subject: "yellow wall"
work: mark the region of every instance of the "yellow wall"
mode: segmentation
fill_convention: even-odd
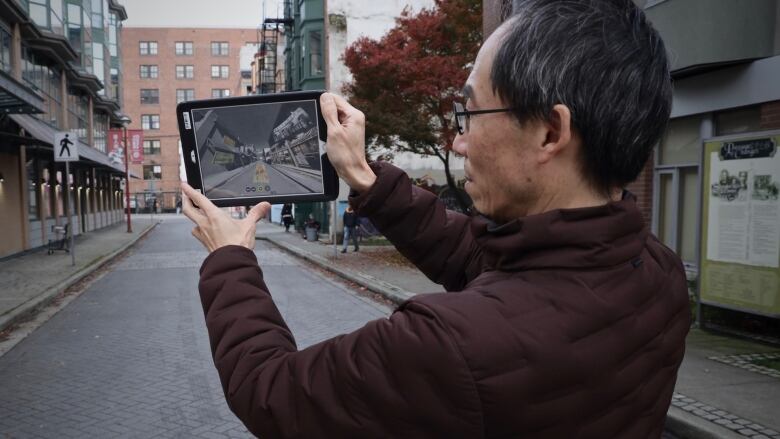
[[[24,250],[23,218],[22,209],[24,208],[21,197],[22,181],[19,174],[19,156],[0,153],[0,173],[4,177],[4,182],[0,184],[0,258]]]

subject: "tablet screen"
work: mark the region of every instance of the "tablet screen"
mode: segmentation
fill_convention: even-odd
[[[254,104],[196,109],[191,110],[194,126],[195,141],[199,158],[201,178],[205,195],[214,200],[231,198],[323,194],[322,156],[325,144],[319,140],[319,126],[315,102],[311,100],[287,102]]]

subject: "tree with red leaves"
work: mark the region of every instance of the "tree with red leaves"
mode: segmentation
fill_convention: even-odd
[[[482,40],[482,0],[436,0],[434,9],[424,9],[413,15],[407,7],[396,21],[396,26],[379,40],[362,38],[346,49],[343,59],[353,75],[353,81],[343,89],[353,105],[366,114],[367,155],[390,152],[410,152],[426,156],[436,156],[443,162],[448,185],[456,195],[463,211],[467,211],[470,204],[458,189],[450,171],[451,145],[456,133],[452,113],[453,101],[460,98],[460,92],[469,74]]]

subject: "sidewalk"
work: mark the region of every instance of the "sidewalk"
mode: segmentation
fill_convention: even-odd
[[[679,372],[673,400],[667,416],[667,429],[680,439],[723,438],[780,439],[780,371],[751,363],[763,361],[780,361],[780,348],[715,334],[697,329],[692,329],[687,339],[685,358]],[[307,242],[296,232],[285,233],[282,227],[264,222],[258,225],[257,238],[267,240],[297,255],[385,297],[397,304],[417,293],[442,292],[443,288],[428,279],[414,267],[398,263],[382,263],[391,260],[392,248],[361,246],[360,252],[343,254],[334,251],[333,245],[320,242]]]
[[[0,332],[12,325],[36,309],[46,305],[60,293],[129,247],[154,227],[149,215],[133,215],[133,233],[126,233],[126,223],[122,222],[75,238],[75,266],[71,265],[71,257],[69,253],[58,251],[49,256],[45,247],[25,254],[0,261]]]

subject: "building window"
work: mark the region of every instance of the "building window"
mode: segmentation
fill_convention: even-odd
[[[140,104],[159,104],[159,89],[140,89]]]
[[[160,117],[157,113],[152,115],[141,115],[142,125],[142,129],[147,130],[160,130]]]
[[[143,146],[144,156],[151,155],[155,155],[160,154],[160,140],[144,140]]]
[[[653,231],[663,243],[676,252],[687,265],[692,266],[696,263],[696,226],[698,219],[697,202],[699,195],[699,164],[702,148],[700,132],[703,116],[692,116],[671,120],[659,147],[654,174],[654,190]]]
[[[4,27],[0,26],[0,70],[11,73],[12,69],[12,56],[11,58],[12,37],[10,33]]]
[[[30,221],[39,219],[38,204],[38,193],[39,183],[37,163],[36,159],[34,157],[26,161],[28,200],[28,216]]]
[[[194,79],[194,65],[176,65],[176,79]]]
[[[158,65],[140,65],[140,78],[145,79],[154,79],[158,78],[159,72]]]
[[[106,153],[107,135],[108,127],[109,123],[108,119],[109,119],[108,115],[104,113],[95,113],[93,116],[93,147],[101,152]]]
[[[195,99],[195,89],[176,89],[176,100],[177,104],[183,102]]]
[[[211,44],[211,50],[212,56],[229,56],[229,46],[228,42],[220,42],[213,41]]]
[[[761,105],[746,107],[719,112],[715,114],[715,127],[716,135],[719,136],[745,133],[750,132],[761,131]]]
[[[143,165],[143,176],[144,180],[158,180],[162,179],[161,165]]]
[[[22,77],[24,82],[29,86],[40,93],[44,99],[44,104],[45,112],[36,115],[37,118],[57,129],[61,126],[63,111],[63,107],[61,93],[61,72],[47,60],[23,45],[22,48]]]
[[[140,55],[158,55],[158,45],[156,41],[139,41],[139,51]]]
[[[321,76],[323,73],[322,42],[322,35],[320,31],[311,31],[309,34],[310,60],[310,76]]]
[[[67,105],[69,121],[69,126],[71,130],[77,130],[79,138],[83,143],[89,144],[88,133],[88,124],[89,100],[86,95],[76,94],[78,92],[70,91],[68,97],[68,105]]]
[[[227,79],[229,76],[229,66],[225,65],[211,65],[211,79]]]
[[[228,89],[212,89],[212,98],[216,98],[229,97],[230,95],[230,90]]]
[[[175,54],[179,56],[188,56],[193,55],[193,42],[189,41],[179,41],[175,43]]]

